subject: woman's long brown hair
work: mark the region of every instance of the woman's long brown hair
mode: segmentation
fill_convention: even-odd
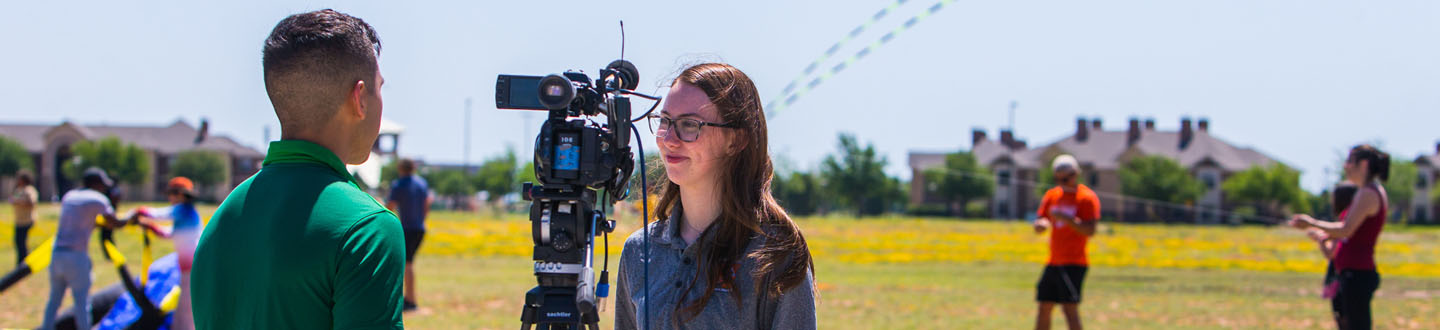
[[[703,235],[708,238],[697,240],[701,267],[690,287],[703,278],[707,284],[704,295],[687,305],[682,294],[676,321],[692,319],[702,311],[717,287],[730,287],[733,298],[740,302],[740,293],[732,266],[747,257],[755,260],[756,267],[750,275],[757,286],[754,294],[766,294],[770,299],[804,282],[814,266],[806,242],[798,227],[772,196],[771,187],[773,169],[767,146],[768,133],[758,90],[749,77],[735,67],[720,63],[705,63],[692,66],[682,71],[673,83],[685,83],[700,88],[715,106],[723,122],[735,125],[731,131],[732,145],[737,146],[722,161],[718,177],[721,211],[719,217]],[[658,219],[669,219],[672,211],[681,204],[680,186],[663,179],[660,198],[655,213]],[[745,256],[746,249],[755,235],[764,235],[765,243],[763,247]],[[767,287],[761,287],[765,275],[772,279]]]

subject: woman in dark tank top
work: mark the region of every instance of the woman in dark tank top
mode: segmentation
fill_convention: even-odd
[[[1383,229],[1388,210],[1388,197],[1381,183],[1388,179],[1390,159],[1389,155],[1369,145],[1360,145],[1352,148],[1344,164],[1345,179],[1359,188],[1349,206],[1339,213],[1339,221],[1318,220],[1306,214],[1297,215],[1288,223],[1293,227],[1307,231],[1314,239],[1336,241],[1332,264],[1336,272],[1338,287],[1331,301],[1335,319],[1340,329],[1371,329],[1370,303],[1380,284],[1380,279],[1374,259],[1375,246]]]

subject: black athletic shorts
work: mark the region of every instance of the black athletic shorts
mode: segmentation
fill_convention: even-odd
[[[406,230],[404,232],[406,251],[406,262],[412,262],[425,235],[425,231],[421,230]]]
[[[1082,295],[1084,281],[1089,266],[1071,265],[1046,265],[1036,288],[1036,299],[1040,302],[1069,303],[1080,303]]]

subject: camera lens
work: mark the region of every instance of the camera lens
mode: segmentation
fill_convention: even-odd
[[[540,104],[551,110],[559,110],[568,108],[576,94],[574,85],[566,77],[556,74],[552,74],[541,79],[538,85],[539,91],[538,96]]]

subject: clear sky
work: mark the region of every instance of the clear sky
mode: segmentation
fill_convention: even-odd
[[[1012,100],[1018,102],[1016,130],[1034,146],[1071,135],[1076,116],[1103,117],[1107,129],[1123,129],[1130,116],[1154,117],[1162,130],[1175,130],[1182,116],[1210,117],[1214,135],[1241,145],[1252,146],[1304,171],[1304,187],[1318,191],[1346,147],[1361,142],[1378,142],[1399,159],[1436,151],[1440,106],[1440,1],[1225,0],[965,1],[955,1],[852,64],[770,120],[772,151],[790,169],[813,169],[835,146],[837,132],[851,132],[885,152],[891,173],[907,179],[906,152],[968,149],[970,128],[986,128],[996,137]],[[597,2],[254,1],[206,3],[191,1],[151,1],[147,3],[18,1],[0,5],[0,121],[50,123],[65,119],[92,124],[167,124],[179,117],[193,124],[207,117],[217,132],[261,148],[264,127],[280,132],[261,82],[260,45],[275,23],[288,14],[330,7],[365,19],[377,29],[385,47],[381,56],[386,117],[409,128],[400,141],[401,153],[433,162],[460,163],[464,126],[472,127],[471,160],[477,162],[513,146],[525,159],[542,114],[493,109],[494,79],[500,73],[541,75],[573,68],[592,72],[620,55],[619,19],[626,22],[626,58],[639,65],[643,87],[662,94],[664,82],[687,63],[719,59],[737,66],[754,78],[767,103],[826,49],[894,0],[855,1]],[[909,0],[850,42],[822,67],[832,66],[934,4],[935,0]],[[465,98],[475,99],[471,122],[464,122]]]

